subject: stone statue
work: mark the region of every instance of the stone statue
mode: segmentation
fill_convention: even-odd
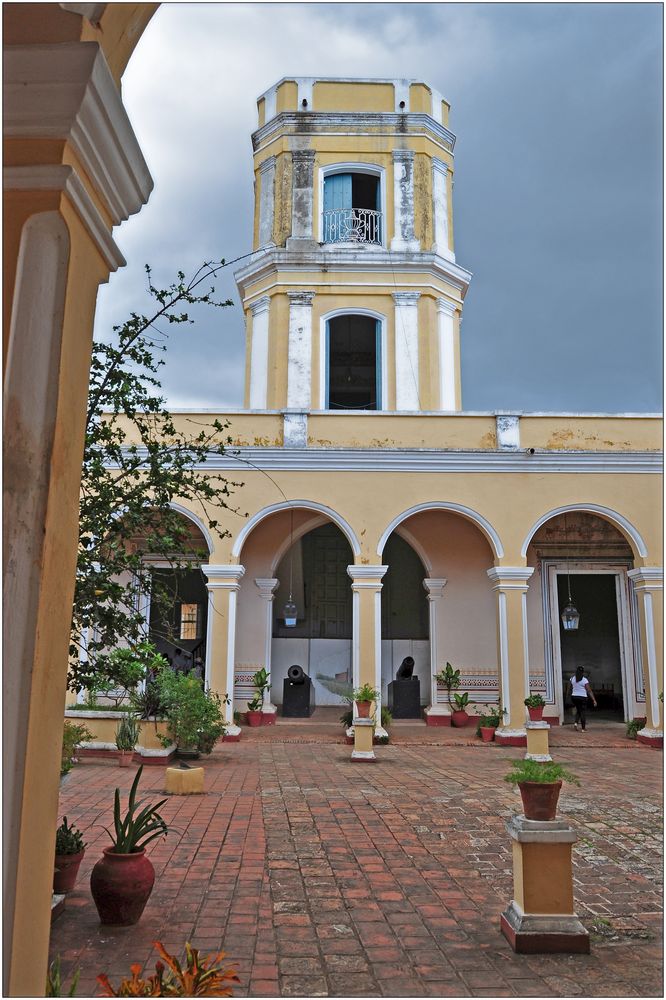
[[[414,663],[414,659],[410,656],[406,656],[397,671],[396,678],[399,679],[413,679]]]

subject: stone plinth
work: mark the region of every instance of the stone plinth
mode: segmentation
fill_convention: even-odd
[[[374,720],[369,718],[353,718],[354,736],[354,748],[351,755],[352,761],[361,762],[375,761],[376,759],[373,747],[374,727]]]
[[[202,794],[204,791],[204,767],[181,768],[177,767],[170,767],[166,769],[165,790],[166,794],[179,794],[183,795],[192,794]]]
[[[550,762],[552,758],[549,752],[549,735],[550,725],[544,721],[537,722],[527,722],[525,727],[527,736],[527,750],[524,758],[542,762]]]

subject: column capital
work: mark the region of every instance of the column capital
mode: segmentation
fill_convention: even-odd
[[[432,162],[433,170],[439,171],[445,175],[449,172],[449,167],[447,163],[437,157],[433,157]]]
[[[450,316],[454,316],[458,307],[456,303],[453,303],[443,298],[437,298],[436,303],[437,312]]]
[[[414,150],[402,149],[394,149],[392,154],[394,162],[411,163],[413,162],[415,155]]]
[[[663,590],[663,567],[638,567],[628,571],[627,576],[631,579],[636,590]]]
[[[391,294],[397,306],[416,306],[421,295],[421,292],[402,291],[404,292],[395,292]]]
[[[261,174],[265,173],[274,168],[276,164],[276,158],[274,155],[268,157],[260,163],[258,168],[260,173]]]
[[[265,600],[272,602],[274,598],[274,592],[280,581],[276,578],[255,578],[254,583],[259,588],[260,597]]]
[[[352,580],[352,590],[369,589],[378,591],[382,588],[381,580],[387,571],[389,566],[377,565],[351,565],[347,567],[347,572]]]
[[[443,578],[424,578],[423,582],[423,586],[426,590],[427,594],[427,599],[431,601],[439,599],[443,596],[443,591],[448,579]]]
[[[290,303],[290,304],[311,306],[315,295],[315,291],[291,291],[287,293]]]
[[[292,160],[301,163],[314,163],[316,154],[315,150],[311,150],[292,150]]]
[[[201,565],[201,569],[207,578],[206,586],[208,590],[221,589],[236,591],[240,590],[240,582],[245,572],[245,567],[238,564],[208,565]]]
[[[534,572],[534,567],[521,567],[495,566],[487,570],[487,574],[489,578],[493,583],[493,589],[502,591],[515,590],[526,591],[528,588],[528,581]]]
[[[270,303],[270,296],[263,296],[250,304],[248,308],[251,312],[253,317],[269,311]]]

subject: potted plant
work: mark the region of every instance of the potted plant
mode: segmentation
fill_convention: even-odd
[[[369,718],[371,704],[377,700],[379,696],[378,691],[369,684],[366,683],[353,691],[353,699],[356,703],[359,718]]]
[[[118,751],[118,765],[124,767],[129,766],[133,758],[135,748],[139,739],[140,727],[138,722],[135,717],[129,715],[119,722],[116,731],[116,744]]]
[[[55,854],[55,866],[53,886],[53,891],[58,894],[69,892],[74,888],[79,868],[85,852],[85,845],[81,831],[74,826],[68,826],[67,817],[63,817],[63,821],[56,831]]]
[[[444,669],[435,677],[436,682],[446,688],[447,694],[447,699],[452,717],[453,715],[452,696],[452,692],[458,689],[460,685],[460,669],[455,669],[448,661]]]
[[[529,717],[530,721],[537,722],[542,720],[543,712],[546,703],[544,699],[540,694],[536,693],[537,694],[530,694],[524,701],[525,706],[528,708]]]
[[[257,710],[261,713],[260,724],[266,724],[274,719],[273,713],[264,713],[263,710],[266,690],[270,687],[270,675],[266,670],[264,666],[254,673],[252,680],[255,687],[255,699],[259,699],[259,707]]]
[[[193,673],[187,674],[176,673],[169,668],[158,673],[157,682],[171,739],[176,744],[178,757],[194,760],[199,757],[199,738],[208,713],[205,694],[200,681]],[[167,745],[170,741],[164,738],[163,742]]]
[[[563,765],[552,762],[541,762],[530,759],[522,759],[512,761],[512,770],[505,776],[504,780],[519,787],[526,819],[545,821],[555,819],[560,791],[563,780],[580,786],[578,778],[567,770]]]
[[[141,807],[144,800],[135,801],[143,766],[139,766],[131,788],[126,812],[121,816],[120,791],[116,787],[114,801],[114,833],[107,829],[113,845],[104,849],[104,856],[94,867],[91,876],[91,891],[102,925],[134,925],[142,914],[153,887],[155,874],[153,866],[145,854],[145,847],[155,838],[167,835],[169,828],[157,810],[168,800],[164,799],[152,806]]]
[[[247,724],[252,727],[260,726],[262,721],[262,715],[261,711],[262,703],[261,698],[259,694],[256,694],[252,699],[248,701],[246,716]]]
[[[209,690],[204,692],[205,703],[203,709],[199,730],[198,745],[199,752],[208,755],[212,752],[216,743],[224,734],[226,729],[223,716],[221,697],[215,692]],[[224,700],[228,702],[228,697]]]
[[[489,711],[479,717],[477,728],[477,733],[485,743],[494,741],[496,730],[500,724],[500,712],[499,707],[490,706]]]
[[[466,710],[469,700],[469,696],[467,692],[463,692],[462,694],[454,693],[453,698],[455,704],[455,708],[452,712],[451,717],[451,722],[454,727],[463,727],[467,725],[469,721],[469,716]]]

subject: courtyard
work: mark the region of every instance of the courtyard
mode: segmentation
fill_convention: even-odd
[[[568,726],[551,730],[551,752],[580,776],[581,787],[563,786],[559,811],[577,831],[574,860],[576,910],[592,936],[590,956],[515,955],[499,932],[499,916],[512,896],[511,843],[504,826],[511,813],[520,811],[519,793],[501,780],[520,749],[481,744],[472,732],[393,723],[391,745],[378,747],[376,763],[353,764],[340,732],[329,725],[284,724],[252,731],[244,727],[241,742],[219,744],[205,763],[205,795],[169,797],[162,810],[171,832],[147,848],[157,873],[154,891],[138,925],[127,928],[100,927],[89,889],[89,874],[107,843],[115,785],[126,795],[136,771],[86,759],[62,781],[59,812],[82,829],[88,846],[77,884],[51,931],[51,955],[60,954],[65,980],[80,965],[79,996],[97,994],[96,974],[106,972],[115,986],[135,961],[154,972],[153,940],[180,956],[186,940],[207,953],[223,948],[241,978],[234,996],[437,997],[488,996],[662,996],[662,756],[624,738],[624,725],[592,719],[586,735]],[[162,797],[164,769],[144,767],[140,788],[151,801]]]

